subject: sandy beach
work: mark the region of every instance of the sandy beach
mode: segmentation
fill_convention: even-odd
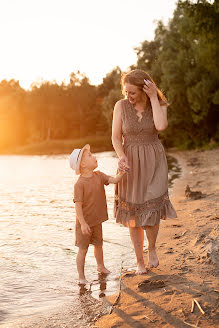
[[[159,267],[151,270],[145,275],[136,276],[133,272],[121,272],[121,288],[116,295],[107,298],[108,309],[110,314],[104,316],[96,322],[96,327],[102,328],[133,327],[159,327],[166,328],[175,327],[179,328],[183,327],[219,327],[219,314],[218,310],[219,296],[219,245],[218,241],[219,227],[219,148],[208,151],[174,151],[169,154],[177,158],[182,168],[182,177],[175,182],[173,193],[171,198],[178,215],[177,219],[162,222],[158,238],[157,251],[160,261]],[[187,198],[184,192],[188,184],[191,192],[187,191]],[[144,258],[147,262],[147,251]]]

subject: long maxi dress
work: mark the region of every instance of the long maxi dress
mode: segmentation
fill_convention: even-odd
[[[158,137],[158,133],[154,125],[152,109],[150,104],[142,114],[141,121],[137,115],[137,112],[133,105],[126,99],[121,100],[122,114],[122,131],[124,152],[127,157],[130,168],[128,173],[124,175],[122,180],[115,186],[115,193],[114,214],[117,222],[129,227],[142,227],[144,230],[146,226],[152,226],[160,223],[160,219],[173,218],[177,217],[176,213],[169,199],[168,192],[168,168],[166,156],[163,145]]]

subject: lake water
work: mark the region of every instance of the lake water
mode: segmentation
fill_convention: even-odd
[[[74,231],[75,213],[72,199],[74,182],[77,178],[69,167],[68,155],[60,156],[0,156],[0,180],[1,196],[0,219],[0,325],[11,328],[17,319],[23,320],[69,301],[71,302],[79,298],[83,292],[77,284],[77,277],[75,259],[77,249],[74,245]],[[88,279],[93,281],[90,290],[91,295],[97,299],[116,292],[118,285],[118,278],[122,260],[124,269],[131,270],[135,267],[135,258],[130,239],[128,229],[118,225],[113,218],[114,185],[110,185],[106,187],[109,216],[109,220],[103,223],[105,265],[112,273],[103,281],[96,272],[96,266],[93,254],[93,248],[90,247],[87,255],[85,271]],[[110,175],[115,175],[117,166],[117,159],[114,152],[97,153],[98,169]],[[169,180],[171,188],[172,181],[179,175],[179,168],[175,159],[169,158],[170,167]],[[81,310],[76,308],[76,312]]]

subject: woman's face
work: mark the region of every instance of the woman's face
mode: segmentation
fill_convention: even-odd
[[[134,105],[135,104],[138,102],[142,101],[143,96],[143,92],[136,86],[125,82],[124,87],[125,94],[130,103]]]

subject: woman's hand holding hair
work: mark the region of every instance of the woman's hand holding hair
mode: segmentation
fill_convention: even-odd
[[[148,80],[144,80],[145,84],[143,88],[143,91],[147,94],[150,99],[154,97],[157,97],[157,89],[155,84]]]

